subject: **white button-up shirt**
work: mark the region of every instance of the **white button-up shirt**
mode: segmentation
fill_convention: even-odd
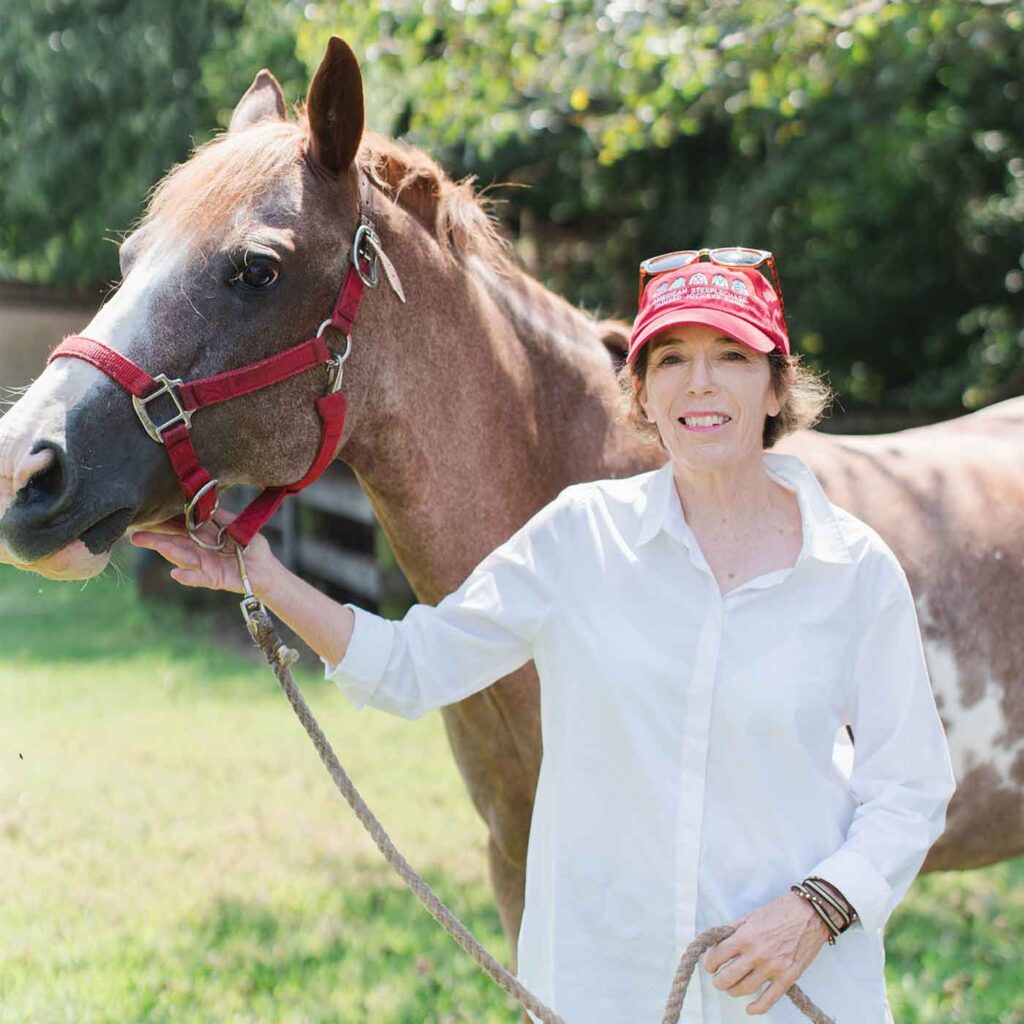
[[[911,590],[895,555],[872,528],[830,502],[808,466],[794,455],[765,451],[765,471],[798,496],[804,541],[795,565],[753,578],[723,595],[682,512],[670,461],[654,472],[569,486],[491,554],[438,606],[414,605],[401,621],[388,621],[353,605],[356,627],[343,660],[324,671],[357,706],[370,705],[411,719],[482,689],[532,658],[539,674],[544,749],[528,847],[525,906],[518,946],[518,977],[570,1024],[658,1024],[680,955],[697,933],[739,917],[787,892],[791,884],[815,874],[835,884],[859,913],[860,922],[820,950],[798,983],[839,1024],[883,1024],[892,1020],[885,995],[882,928],[945,826],[945,810],[955,786],[946,740],[932,695]],[[682,1010],[685,1024],[747,1024],[754,995],[736,998],[718,990],[699,965]],[[759,1019],[777,1024],[804,1024],[805,1019],[785,997]],[[852,768],[840,742],[849,723],[854,737]]]

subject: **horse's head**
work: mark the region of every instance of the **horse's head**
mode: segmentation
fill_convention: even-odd
[[[289,121],[281,88],[270,73],[262,70],[235,109],[228,131],[201,148],[160,183],[139,226],[121,244],[122,284],[81,333],[124,355],[152,376],[196,380],[253,363],[313,336],[336,302],[359,217],[359,178],[355,158],[363,132],[364,108],[361,77],[355,56],[345,43],[333,38],[309,88],[304,115]],[[182,492],[164,449],[146,434],[127,391],[98,368],[77,358],[57,358],[0,421],[0,560],[56,578],[83,578],[103,570],[114,542],[129,528],[160,522],[182,510]],[[198,411],[191,429],[200,461],[225,485],[244,482],[272,486],[293,483],[313,461],[322,432],[314,401],[329,390],[330,372],[326,363],[235,400]],[[351,405],[339,449],[359,419],[359,407]],[[329,329],[324,337],[339,351],[345,346],[342,334]],[[169,419],[175,409],[154,403],[153,418]]]

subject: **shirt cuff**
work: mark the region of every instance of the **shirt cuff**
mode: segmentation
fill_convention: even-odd
[[[352,604],[345,604],[353,611],[355,619],[353,632],[343,657],[338,663],[333,664],[321,656],[325,669],[325,679],[333,682],[350,700],[358,710],[369,702],[383,674],[390,656],[394,640],[394,625],[391,621]]]
[[[892,890],[887,881],[861,853],[853,849],[841,848],[817,864],[807,872],[805,877],[817,876],[829,882],[837,888],[856,912],[864,932],[872,933],[881,928],[887,919]]]

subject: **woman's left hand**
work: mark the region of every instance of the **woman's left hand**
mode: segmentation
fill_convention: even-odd
[[[765,1014],[800,977],[827,939],[829,933],[824,923],[808,902],[793,891],[788,892],[732,923],[737,926],[735,932],[706,951],[701,958],[702,965],[712,974],[715,987],[734,997],[754,994],[767,982],[771,982],[760,997],[747,1006],[747,1014]]]

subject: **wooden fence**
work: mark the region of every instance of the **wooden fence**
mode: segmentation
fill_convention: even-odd
[[[415,601],[415,595],[394,560],[386,541],[378,527],[371,503],[360,487],[351,469],[343,463],[335,461],[318,480],[298,494],[290,497],[262,531],[280,560],[291,570],[339,601],[352,601],[371,610],[398,614]],[[225,492],[223,505],[236,512],[258,493],[257,488],[237,487]]]

